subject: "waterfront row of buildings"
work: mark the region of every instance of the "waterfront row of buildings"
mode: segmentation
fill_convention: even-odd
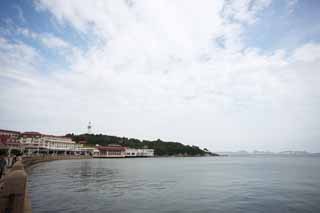
[[[107,146],[85,147],[83,144],[77,143],[68,137],[62,136],[58,136],[42,134],[38,132],[25,132],[21,133],[17,131],[5,130],[0,129],[0,149],[8,150],[9,154],[13,150],[19,150],[19,151],[29,155],[34,154],[82,154],[91,155],[98,158],[131,157],[150,157],[154,156],[154,149],[137,149],[126,147],[121,146],[115,144]]]
[[[154,150],[152,149],[139,149],[124,147],[119,145],[113,144],[108,145],[110,146],[97,146],[97,151],[95,151],[93,157],[100,158],[120,157],[124,158],[125,157],[153,157],[154,155]]]
[[[64,153],[68,154],[75,153],[81,154],[84,150],[82,144],[78,144],[70,138],[62,136],[56,136],[52,135],[42,134],[38,132],[25,132],[21,133],[17,131],[5,130],[0,129],[0,149],[17,150],[22,151],[28,154],[37,153],[41,154],[42,153],[55,153],[59,154]]]

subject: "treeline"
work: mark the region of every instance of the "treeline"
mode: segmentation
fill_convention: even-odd
[[[84,134],[78,135],[72,134],[68,134],[65,136],[71,137],[74,141],[78,142],[82,141],[86,141],[88,146],[94,146],[97,144],[104,146],[111,144],[117,144],[128,147],[133,148],[147,148],[154,149],[156,156],[195,156],[216,155],[212,153],[208,153],[207,151],[203,150],[196,146],[183,145],[183,144],[176,142],[166,142],[159,139],[153,141],[122,137],[112,136],[100,134]]]

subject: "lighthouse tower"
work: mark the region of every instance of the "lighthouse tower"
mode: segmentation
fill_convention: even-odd
[[[87,133],[90,134],[91,134],[92,127],[91,122],[90,120],[87,127]]]

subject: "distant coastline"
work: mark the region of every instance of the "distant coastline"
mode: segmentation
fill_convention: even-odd
[[[283,151],[279,152],[263,151],[258,151],[256,150],[251,152],[243,150],[239,150],[241,151],[229,152],[228,151],[222,152],[216,152],[221,156],[320,156],[320,153],[313,153],[305,151]]]
[[[139,149],[145,148],[154,149],[154,157],[181,157],[214,156],[219,156],[219,154],[211,152],[207,148],[201,149],[200,147],[193,145],[185,145],[179,142],[165,141],[160,140],[162,139],[152,140],[141,140],[133,138],[122,137],[106,135],[102,134],[83,134],[77,135],[72,133],[65,136],[70,138],[77,143],[82,143],[86,146],[94,147],[98,145],[103,146],[107,146],[111,144],[118,144],[122,146],[127,147]]]

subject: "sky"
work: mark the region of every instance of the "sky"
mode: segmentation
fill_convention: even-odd
[[[0,128],[22,131],[37,131],[50,134],[85,133],[88,122],[92,121],[92,132],[150,140],[157,139],[193,144],[213,151],[260,150],[280,151],[289,150],[304,150],[320,153],[320,1],[316,0],[172,0],[94,0],[1,0],[0,5]]]

